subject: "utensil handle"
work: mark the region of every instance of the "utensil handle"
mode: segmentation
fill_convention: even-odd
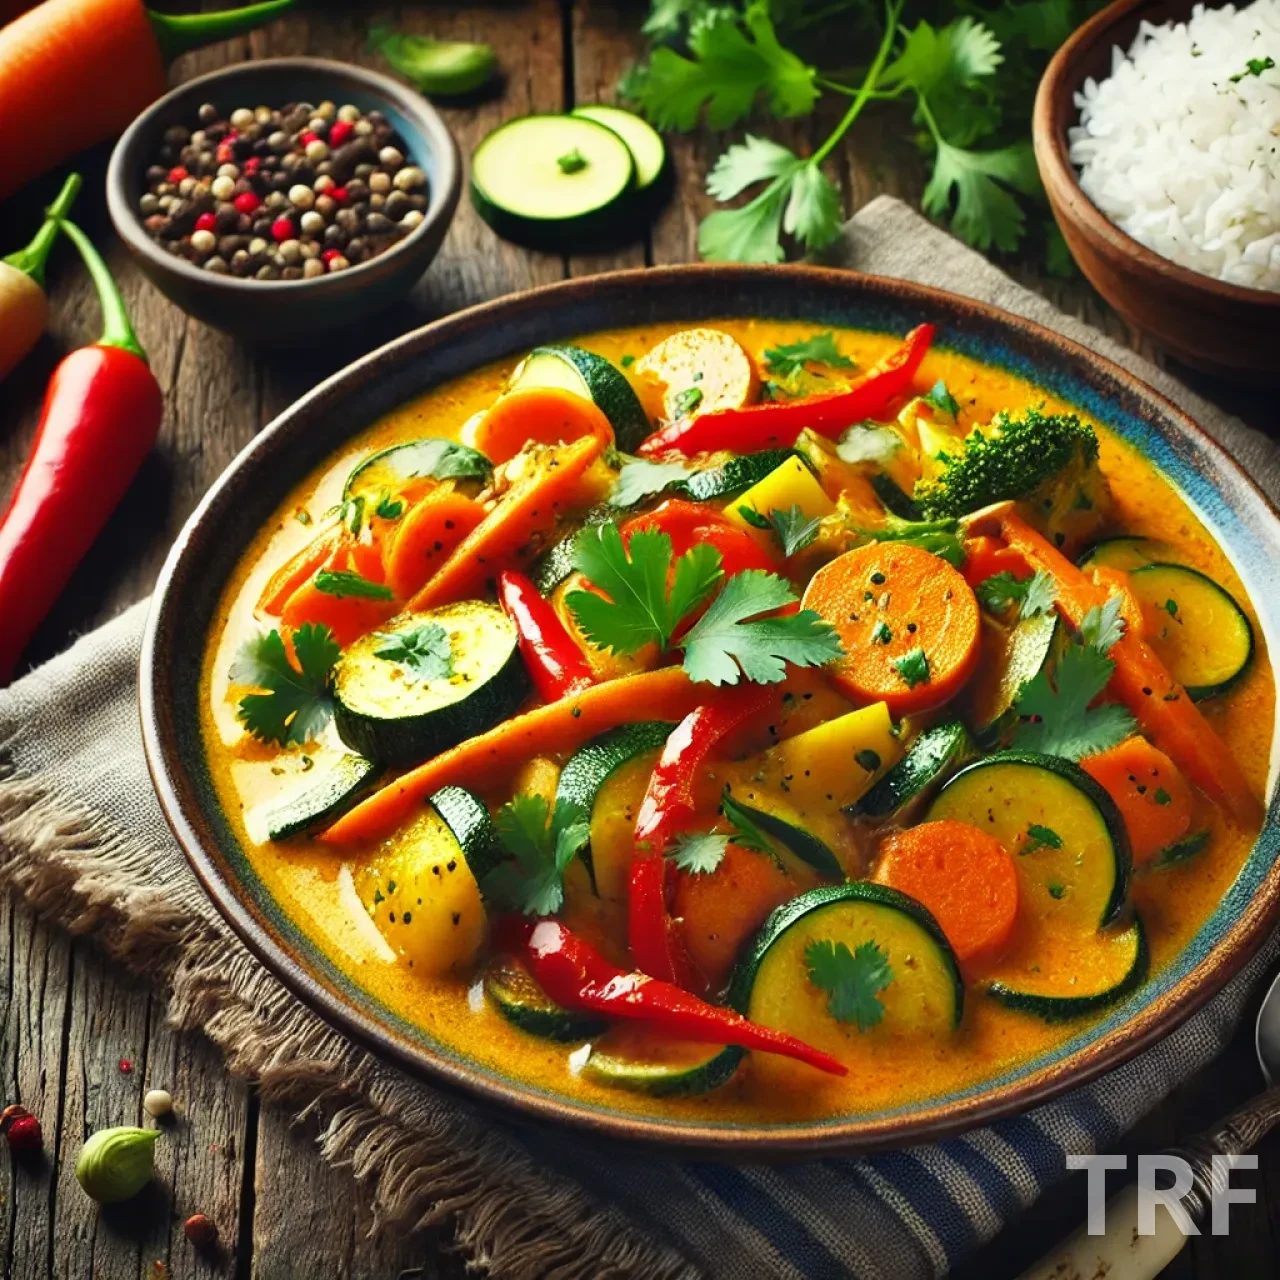
[[[1105,1234],[1090,1236],[1085,1225],[1023,1274],[1020,1280],[1061,1280],[1065,1277],[1107,1276],[1107,1280],[1152,1280],[1181,1252],[1187,1238],[1162,1201],[1155,1204],[1154,1234],[1140,1235],[1138,1228],[1138,1189],[1130,1184],[1106,1203]]]

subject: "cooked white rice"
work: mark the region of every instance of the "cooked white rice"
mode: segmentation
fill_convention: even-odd
[[[1144,22],[1129,52],[1113,49],[1111,76],[1099,82],[1088,79],[1076,97],[1081,123],[1070,130],[1070,159],[1079,167],[1082,189],[1111,221],[1156,252],[1188,268],[1238,285],[1280,291],[1280,0],[1257,0],[1244,8],[1195,6],[1190,22],[1157,26]]]

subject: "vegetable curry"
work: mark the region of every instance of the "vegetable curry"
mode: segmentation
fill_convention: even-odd
[[[473,1059],[562,1095],[633,1110],[772,1121],[885,1109],[973,1085],[1055,1046],[1132,993],[1185,946],[1231,885],[1260,828],[1274,707],[1273,679],[1253,609],[1226,556],[1170,486],[1131,446],[1032,385],[952,352],[929,325],[903,337],[767,321],[728,321],[694,329],[629,329],[544,348],[440,387],[375,424],[289,495],[228,584],[204,666],[205,739],[219,795],[254,866],[283,908],[337,965],[398,1014]]]

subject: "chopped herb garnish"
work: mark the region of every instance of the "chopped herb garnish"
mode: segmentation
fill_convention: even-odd
[[[666,855],[679,869],[692,874],[712,874],[718,869],[726,853],[731,837],[720,833],[709,832],[705,833],[683,833],[677,837],[673,848]]]
[[[916,647],[890,663],[907,684],[910,689],[930,680],[930,666],[929,661],[922,647]]]
[[[381,519],[391,521],[398,520],[406,508],[403,500],[392,498],[389,494],[385,494],[380,497],[374,513]]]
[[[1052,576],[1043,570],[1037,570],[1032,576],[1020,580],[1007,570],[984,579],[977,588],[977,595],[983,606],[995,613],[1003,613],[1017,603],[1019,618],[1024,619],[1048,613],[1056,601],[1057,589]]]
[[[636,357],[632,354],[624,354],[619,361],[622,368],[629,368],[635,363]]]
[[[871,633],[871,640],[873,644],[888,645],[893,640],[893,634],[891,629],[885,621],[881,618],[876,624]]]
[[[794,505],[787,510],[773,509],[765,517],[763,526],[757,524],[754,526],[771,529],[775,535],[781,548],[784,558],[789,558],[813,543],[821,526],[821,518],[809,518],[799,505]],[[739,514],[743,513],[751,508],[739,507]],[[756,524],[754,520],[748,519],[748,523]]]
[[[393,592],[388,586],[373,582],[354,571],[342,570],[323,570],[316,575],[314,584],[317,591],[339,598],[362,598],[382,600],[393,600]]]
[[[773,856],[773,850],[766,835],[747,811],[734,800],[727,788],[721,798],[721,812],[734,828],[732,842],[752,851]]]
[[[1275,60],[1270,56],[1266,56],[1260,59],[1247,59],[1245,70],[1229,77],[1230,83],[1238,83],[1248,77],[1259,77],[1266,71],[1275,67]]]
[[[428,623],[408,631],[374,633],[385,644],[374,650],[375,656],[387,661],[397,663],[413,681],[445,679],[453,676],[453,653],[449,634],[440,624]]]
[[[768,371],[785,381],[804,371],[806,364],[815,364],[829,368],[852,369],[855,363],[838,349],[833,331],[827,331],[793,343],[783,344],[765,350],[764,356]]]
[[[506,908],[537,916],[554,914],[563,904],[563,881],[566,870],[590,837],[587,813],[573,801],[557,800],[553,811],[545,797],[521,793],[504,806],[495,814],[494,825],[500,841],[511,857],[493,868],[484,878],[484,895]]]
[[[609,498],[610,505],[617,507],[629,507],[652,495],[660,493],[672,485],[688,478],[690,471],[685,465],[678,463],[657,463],[642,459],[627,459],[622,466],[615,486]]]
[[[1064,897],[1066,891],[1065,886],[1057,882],[1050,882],[1047,886],[1048,892],[1053,899],[1060,900]]]
[[[557,165],[563,174],[573,174],[581,171],[587,167],[588,162],[578,149],[575,148],[557,158]]]
[[[1172,617],[1176,618],[1178,615],[1178,607],[1177,603],[1174,599],[1170,598],[1165,601],[1164,607],[1165,611]]]
[[[893,977],[887,951],[871,940],[859,944],[852,952],[844,942],[821,940],[808,943],[804,954],[808,977],[815,987],[827,994],[827,1009],[838,1022],[855,1024],[860,1031],[867,1031],[881,1022],[885,1009],[878,995],[889,986]]]
[[[1158,805],[1165,806],[1171,803],[1172,798],[1169,792],[1163,787],[1159,787],[1153,794],[1153,801]]]
[[[704,398],[704,393],[700,387],[690,386],[679,393],[673,398],[674,417],[678,420],[687,416],[699,406]]]
[[[1018,851],[1022,855],[1032,854],[1044,848],[1060,849],[1064,846],[1061,836],[1052,828],[1036,823],[1030,823],[1027,829],[1026,840]]]
[[[230,679],[235,683],[267,691],[247,695],[239,701],[238,717],[253,737],[283,745],[313,741],[328,723],[334,710],[331,686],[332,669],[341,652],[328,626],[305,623],[293,633],[293,647],[298,666],[291,662],[279,632],[274,629],[247,641],[230,669]]]
[[[940,379],[922,399],[936,408],[953,416],[958,416],[961,407],[948,389],[944,381]]]
[[[1151,864],[1152,868],[1163,868],[1177,864],[1197,855],[1208,845],[1212,834],[1207,830],[1202,830],[1190,834],[1168,846],[1155,856]]]

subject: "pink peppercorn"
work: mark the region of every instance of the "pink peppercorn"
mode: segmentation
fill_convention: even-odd
[[[300,136],[300,142],[303,149],[312,142],[320,140],[317,134],[309,130],[305,130]]]
[[[167,180],[171,183],[176,185],[180,183],[189,176],[189,172],[184,166],[174,166],[168,173]]]
[[[250,190],[236,196],[232,202],[236,210],[242,214],[250,215],[255,212],[261,203],[258,195]]]
[[[271,226],[271,234],[274,240],[281,243],[294,238],[296,234],[293,222],[290,218],[283,216],[276,219]]]
[[[233,147],[228,143],[224,142],[218,146],[215,153],[217,162],[220,164],[232,163],[235,158],[235,152]]]
[[[258,173],[261,166],[261,159],[256,156],[251,156],[244,161],[242,168],[243,174],[248,177]]]
[[[213,232],[216,228],[216,216],[211,212],[205,212],[196,219],[193,230],[198,231],[208,231]]]
[[[321,260],[327,265],[335,259],[342,256],[339,250],[331,248],[322,252],[321,256]]]
[[[326,193],[339,205],[345,205],[349,196],[345,186],[335,186]]]
[[[328,142],[331,147],[341,146],[354,132],[354,126],[350,121],[339,120],[334,122],[330,128]]]

